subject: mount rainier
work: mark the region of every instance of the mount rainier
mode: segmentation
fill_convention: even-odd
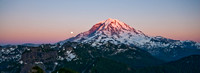
[[[108,19],[100,22],[94,25],[93,26],[90,30],[79,34],[76,36],[68,39],[64,41],[58,42],[61,43],[61,44],[68,41],[72,42],[87,43],[91,44],[93,46],[99,46],[107,43],[120,44],[124,44],[128,45],[132,47],[137,47],[149,52],[151,54],[156,57],[166,60],[175,60],[180,58],[186,56],[193,54],[200,54],[200,50],[199,52],[200,47],[200,43],[199,43],[192,41],[184,41],[176,40],[165,38],[161,36],[152,37],[145,34],[141,31],[134,28],[128,25],[127,24],[116,19],[112,19],[110,18]]]

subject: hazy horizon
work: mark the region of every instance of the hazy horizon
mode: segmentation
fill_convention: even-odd
[[[150,36],[161,36],[177,40],[190,40],[200,42],[200,20],[199,22],[200,16],[200,0],[143,0],[145,1],[137,0],[112,0],[106,1],[108,0],[94,1],[90,0],[78,1],[66,1],[62,0],[58,1],[50,0],[49,1],[45,0],[41,1],[37,0],[32,1],[22,0],[1,0],[0,3],[0,45],[11,44],[36,43],[36,44],[47,43],[55,43],[66,39],[76,35],[82,32],[88,31],[91,27],[100,21],[105,20],[109,18],[117,19],[127,24],[136,29],[141,31]],[[75,32],[72,35],[71,32]]]

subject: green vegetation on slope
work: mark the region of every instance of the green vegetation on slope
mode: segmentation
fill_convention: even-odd
[[[170,62],[163,65],[157,66],[147,67],[140,69],[137,70],[138,73],[150,73],[148,72],[155,73],[200,73],[200,62],[199,64],[200,60],[200,55],[190,55],[192,56],[185,57],[176,61]]]

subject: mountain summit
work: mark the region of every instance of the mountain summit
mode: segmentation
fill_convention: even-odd
[[[98,23],[93,26],[89,31],[93,31],[91,32],[98,31],[110,31],[112,33],[119,33],[125,31],[135,31],[135,29],[124,23],[116,19],[112,19],[110,18],[106,20]]]
[[[161,58],[165,60],[171,60],[178,59],[184,56],[187,56],[193,54],[200,54],[200,50],[199,52],[200,47],[200,43],[195,42],[191,41],[183,41],[170,39],[159,36],[153,37],[146,35],[141,31],[137,30],[123,22],[120,21],[116,19],[112,19],[110,18],[108,19],[100,22],[96,24],[89,30],[85,32],[81,33],[76,36],[63,41],[59,42],[61,45],[66,42],[68,41],[72,42],[85,43],[91,44],[92,46],[99,47],[102,45],[109,43],[116,44],[125,44],[130,46],[131,47],[137,47],[141,49],[145,50],[154,56]],[[198,50],[199,51],[194,51],[194,50]]]
[[[96,24],[88,31],[90,34],[96,32],[103,31],[103,32],[111,35],[115,35],[125,32],[133,32],[137,34],[142,32],[138,31],[137,31],[133,28],[125,23],[120,21],[116,19],[112,19],[110,18],[104,21],[102,21]]]

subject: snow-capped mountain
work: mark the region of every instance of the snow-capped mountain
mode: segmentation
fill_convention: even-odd
[[[68,41],[79,42],[88,43],[92,43],[94,47],[95,46],[101,45],[106,43],[109,42],[116,44],[124,43],[127,44],[138,44],[147,41],[149,37],[145,35],[145,34],[140,31],[135,29],[128,25],[123,22],[120,21],[116,19],[112,19],[110,18],[104,21],[102,21],[94,25],[90,30],[79,34],[75,37],[65,40]]]
[[[200,54],[200,52],[198,49],[200,49],[200,43],[195,42],[191,41],[183,41],[170,39],[159,36],[153,37],[145,35],[142,31],[138,30],[137,30],[123,22],[120,21],[116,19],[112,19],[110,18],[108,19],[100,22],[94,25],[90,30],[79,34],[75,37],[70,38],[64,41],[59,42],[61,43],[61,44],[67,41],[85,43],[89,43],[93,46],[99,46],[105,44],[109,42],[115,44],[126,44],[131,46],[138,47],[149,52],[150,53],[154,56],[158,56],[165,59],[165,57],[169,57],[173,59],[177,59],[177,57],[180,58],[186,55],[187,56],[189,54]],[[197,50],[199,51],[190,51],[192,50]],[[185,53],[186,51],[186,54]]]

